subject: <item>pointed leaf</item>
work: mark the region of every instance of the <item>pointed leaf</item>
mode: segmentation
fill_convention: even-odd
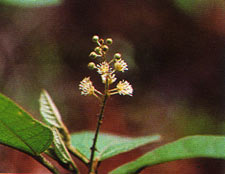
[[[48,6],[57,5],[61,3],[63,1],[61,0],[1,0],[0,3],[8,5],[12,5],[24,7],[33,7]]]
[[[57,129],[58,128],[52,128],[54,137],[53,141],[54,147],[54,151],[56,155],[61,162],[70,166],[69,168],[76,173],[78,173],[78,169],[74,163],[65,145],[63,140],[62,139],[60,134]]]
[[[20,107],[13,102],[13,101],[6,97],[1,94],[0,95],[0,143],[17,149],[24,152],[34,155],[35,155],[39,154],[47,149],[50,145],[52,143],[53,137],[52,131],[47,127],[42,124],[38,121],[34,119],[26,112]]]
[[[198,157],[216,158],[225,159],[225,136],[190,136],[178,140],[174,142],[167,144],[147,153],[141,157],[134,161],[126,164],[112,171],[111,174],[134,174],[145,168],[145,167],[154,165],[171,161],[190,158],[200,158]]]
[[[111,135],[113,134],[100,133],[98,138],[97,145],[97,150],[95,153],[95,160],[96,158],[100,161],[102,161],[106,159],[114,156],[131,150],[146,144],[149,143],[158,141],[161,137],[158,135],[141,137],[137,138],[133,138],[120,136]],[[94,132],[92,132],[86,131],[88,132],[83,132],[72,134],[71,139],[72,145],[77,149],[84,155],[89,159],[90,157],[90,152],[91,154],[90,147],[91,147],[93,142]]]
[[[60,134],[56,128],[52,128],[54,137],[53,142],[53,143],[55,147],[55,152],[59,159],[64,163],[70,163],[72,161],[71,158],[71,157],[65,146],[65,145],[60,135]]]
[[[50,96],[46,90],[42,90],[39,101],[40,103],[40,112],[46,124],[47,124],[52,127],[62,128],[62,122],[60,114],[58,110]]]

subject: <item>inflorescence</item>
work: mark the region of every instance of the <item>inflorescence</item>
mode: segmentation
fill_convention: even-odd
[[[100,39],[99,38],[99,37],[95,35],[92,39],[93,42],[97,43],[97,47],[91,52],[89,56],[94,59],[99,59],[101,63],[95,64],[94,62],[90,62],[87,66],[91,69],[95,69],[100,76],[101,76],[102,82],[105,86],[105,92],[104,94],[99,91],[94,87],[92,82],[90,79],[90,77],[86,77],[81,81],[79,85],[79,89],[81,90],[81,94],[86,96],[88,95],[92,95],[98,98],[99,98],[104,95],[108,95],[108,96],[117,94],[122,95],[127,95],[132,96],[133,92],[133,89],[129,82],[125,81],[126,80],[119,81],[115,88],[111,89],[110,90],[110,85],[114,83],[117,79],[115,74],[117,71],[122,72],[128,70],[128,66],[126,62],[120,57],[122,57],[120,53],[116,53],[110,60],[106,57],[106,54],[109,49],[109,44],[110,46],[113,42],[111,38],[107,38],[106,40]]]

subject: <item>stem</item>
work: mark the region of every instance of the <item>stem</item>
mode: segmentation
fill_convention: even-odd
[[[40,155],[38,156],[32,156],[33,158],[39,162],[44,166],[50,171],[54,174],[59,174],[59,173],[56,167],[53,166],[44,156]]]
[[[76,157],[81,161],[86,164],[88,164],[89,160],[76,149],[71,145],[71,140],[69,132],[66,126],[62,123],[62,129],[59,130],[62,135],[63,135],[63,139],[68,150]]]
[[[85,164],[88,164],[89,163],[89,159],[88,159],[84,156],[76,149],[70,144],[69,145],[68,143],[67,148],[71,153],[73,155],[76,157]]]
[[[105,89],[105,93],[102,103],[102,105],[99,115],[96,129],[95,134],[93,141],[93,143],[91,149],[91,154],[89,166],[89,174],[94,174],[95,172],[95,170],[93,166],[94,166],[93,163],[94,165],[93,159],[94,161],[94,155],[96,150],[96,146],[99,133],[100,127],[102,123],[104,111],[106,103],[108,96],[107,92],[108,90],[108,85],[106,85]],[[106,81],[106,84],[108,84],[108,81]]]

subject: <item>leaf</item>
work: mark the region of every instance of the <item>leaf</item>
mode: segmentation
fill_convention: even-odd
[[[71,161],[71,156],[70,156],[68,151],[67,150],[63,141],[60,135],[60,134],[56,128],[52,128],[54,137],[53,142],[53,143],[55,147],[55,152],[58,158],[64,163],[71,163],[72,159]]]
[[[17,149],[24,152],[34,155],[40,154],[41,153],[47,149],[50,145],[52,143],[53,137],[52,131],[47,127],[42,124],[38,121],[34,119],[25,111],[8,98],[0,94],[0,143]]]
[[[72,165],[72,170],[74,170],[77,174],[78,170],[73,161],[63,141],[60,135],[60,134],[56,128],[52,128],[54,137],[53,142],[54,146],[54,150],[56,155],[62,163],[70,165]]]
[[[111,134],[104,133],[100,133],[98,138],[97,145],[97,150],[95,153],[95,159],[97,159],[100,161],[102,161],[109,158],[124,152],[126,152],[146,144],[149,143],[158,141],[161,137],[158,135],[141,137],[137,138],[132,138],[120,136],[116,136]],[[90,147],[91,147],[93,142],[94,132],[86,131],[87,132],[83,132],[72,134],[71,139],[72,145],[84,155],[89,159],[91,154]]]
[[[183,138],[180,139],[174,142],[167,144],[147,153],[141,157],[134,161],[126,164],[112,171],[111,174],[134,174],[141,171],[143,169],[148,166],[150,166],[154,165],[171,161],[184,159],[191,158],[207,157],[208,158],[216,158],[225,159],[225,136],[201,136],[197,135],[195,136],[191,136]]]
[[[63,2],[61,1],[63,0],[1,0],[0,3],[8,5],[13,5],[23,7],[36,7],[47,6],[58,5]]]
[[[190,15],[195,14],[193,15],[198,15],[202,14],[204,11],[208,11],[211,7],[212,9],[212,1],[206,0],[200,1],[202,0],[175,0],[174,2],[175,6],[176,6],[182,10],[186,13]],[[225,8],[225,1],[223,0],[216,0],[218,1],[213,1],[213,7],[220,7],[223,11]]]
[[[50,96],[46,90],[42,90],[39,101],[40,103],[40,112],[46,124],[52,127],[62,128],[62,122],[60,114],[57,108],[52,100]]]

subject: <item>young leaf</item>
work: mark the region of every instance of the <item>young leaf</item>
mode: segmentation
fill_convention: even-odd
[[[55,152],[59,159],[64,163],[69,163],[71,162],[71,158],[68,151],[67,150],[63,141],[62,140],[58,131],[56,128],[52,128],[54,137],[53,142],[55,148]]]
[[[54,149],[55,153],[62,163],[70,165],[71,164],[73,168],[72,170],[74,170],[77,174],[78,170],[74,163],[73,162],[73,161],[63,141],[60,135],[60,134],[56,128],[52,128],[54,136],[53,143],[55,148]]]
[[[20,107],[13,102],[13,101],[1,94],[0,95],[0,143],[17,149],[26,153],[28,153],[32,155],[37,155],[41,153],[47,149],[50,145],[52,143],[53,137],[52,131],[47,127],[42,124],[38,121],[34,119],[26,112]]]
[[[40,103],[40,112],[44,120],[50,127],[54,129],[57,128],[60,133],[62,137],[63,144],[63,146],[65,142],[65,145],[69,150],[73,152],[73,154],[84,162],[87,163],[88,161],[89,160],[82,156],[81,155],[75,148],[70,148],[72,147],[70,141],[70,136],[69,132],[66,127],[62,121],[61,116],[58,110],[50,96],[46,90],[42,90],[39,101]],[[55,137],[56,139],[56,136]]]
[[[50,96],[46,90],[42,90],[39,101],[40,103],[40,112],[46,124],[52,127],[62,128],[62,122],[60,114],[57,108],[52,100]]]
[[[225,159],[225,136],[190,136],[188,137],[182,138],[174,142],[167,144],[147,153],[141,157],[134,161],[126,164],[112,171],[111,174],[135,174],[139,172],[148,166],[150,166],[154,165],[171,161],[184,159],[191,158],[207,157],[208,158],[216,158]]]
[[[146,144],[158,141],[161,137],[158,135],[141,137],[137,138],[133,138],[118,136],[113,135],[104,133],[100,133],[98,138],[97,145],[97,150],[95,153],[95,159],[98,159],[98,161],[102,161],[108,158],[112,157],[121,153],[126,152]],[[84,155],[89,159],[91,153],[90,148],[93,142],[94,132],[86,131],[88,132],[84,132],[72,134],[71,139],[72,145],[75,147]]]
[[[61,3],[63,1],[61,0],[1,0],[0,3],[8,5],[13,5],[23,7],[35,7],[48,6],[57,5]]]

